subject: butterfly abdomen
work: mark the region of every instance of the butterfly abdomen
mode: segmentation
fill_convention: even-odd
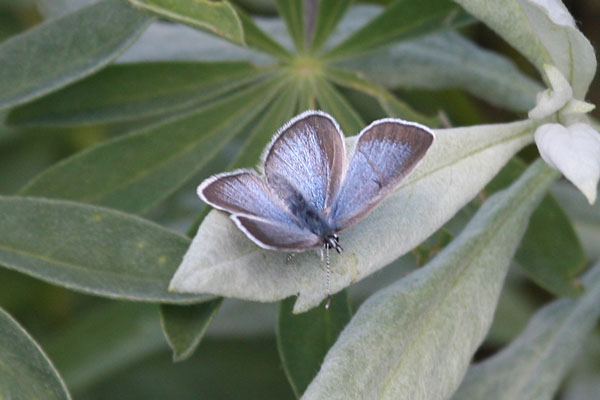
[[[326,217],[318,210],[308,202],[300,192],[296,191],[288,197],[288,203],[290,206],[290,211],[296,218],[301,226],[307,229],[316,235],[324,239],[334,233],[332,226],[327,221]]]

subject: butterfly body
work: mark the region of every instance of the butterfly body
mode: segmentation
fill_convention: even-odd
[[[336,121],[326,113],[318,111],[308,111],[294,118],[281,128],[263,154],[262,175],[253,170],[239,170],[210,177],[199,186],[198,193],[203,200],[214,207],[231,213],[231,220],[256,244],[266,249],[298,252],[317,248],[334,249],[338,252],[342,251],[337,234],[360,221],[393,191],[407,174],[418,164],[433,141],[434,132],[419,124],[396,119],[384,119],[373,122],[359,134],[352,160],[348,163],[344,137]]]

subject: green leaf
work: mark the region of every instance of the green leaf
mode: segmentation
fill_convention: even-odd
[[[71,398],[64,383],[55,368],[37,343],[31,337],[10,315],[0,308],[0,398],[5,399],[13,399],[17,400],[24,399],[67,399]]]
[[[0,197],[0,264],[43,280],[78,291],[107,297],[155,302],[182,303],[209,299],[207,296],[186,296],[168,291],[167,284],[189,243],[188,239],[141,218],[102,208],[64,201],[16,197]]]
[[[297,102],[296,114],[299,114],[307,110],[312,110],[317,109],[316,99],[315,92],[313,89],[314,85],[310,84],[303,84],[299,82],[297,90],[298,104]]]
[[[556,66],[572,86],[574,97],[583,100],[597,69],[593,46],[577,28],[575,22],[564,5],[560,2],[540,2],[529,0],[506,0],[488,3],[477,0],[455,0],[471,14],[484,22],[536,66],[541,75],[545,77],[544,64],[550,64]],[[549,11],[546,7],[553,7],[553,12]]]
[[[589,260],[595,260],[600,259],[600,246],[597,245],[600,243],[600,202],[596,202],[594,205],[590,206],[585,197],[569,182],[558,182],[553,188],[552,193],[567,213],[574,226],[578,236],[581,240],[586,254]]]
[[[222,340],[206,339],[206,345],[201,347],[196,355],[183,363],[173,363],[170,354],[166,351],[155,354],[109,378],[102,380],[81,394],[81,399],[118,399],[137,400],[160,399],[276,399],[280,400],[293,399],[293,394],[286,380],[277,356],[275,340],[271,337],[256,338],[228,339]]]
[[[576,297],[582,293],[581,283],[574,278],[586,267],[586,257],[571,221],[555,199],[550,196],[546,196],[532,216],[530,225],[516,254],[516,261],[524,272],[536,283],[545,289],[558,296]]]
[[[200,343],[210,323],[218,311],[224,298],[216,298],[216,299],[197,304],[181,306],[179,305],[166,305],[164,304],[160,306],[160,316],[162,328],[167,341],[173,352],[173,361],[183,361],[191,356]]]
[[[428,264],[368,299],[359,309],[327,355],[319,373],[303,396],[308,399],[412,399],[447,398],[456,390],[476,350],[483,340],[491,323],[502,285],[512,257],[527,225],[529,217],[558,174],[539,159],[512,187],[489,199],[460,235]]]
[[[278,307],[278,303],[262,303],[250,302],[233,299],[225,299],[218,313],[209,327],[206,340],[210,338],[242,338],[247,339],[251,337],[274,337],[277,320]]]
[[[245,34],[245,38],[247,46],[251,47],[264,52],[282,60],[288,60],[292,57],[290,53],[269,35],[259,28],[253,20],[242,11],[238,9],[238,15],[242,23]]]
[[[0,44],[0,109],[6,108],[32,100],[84,77],[102,68],[116,57],[136,39],[152,20],[121,0],[104,0],[96,4],[84,8],[66,16],[52,20],[35,27]]]
[[[453,88],[460,88],[495,105],[516,111],[526,112],[535,106],[536,94],[543,89],[541,85],[523,73],[507,58],[479,47],[474,43],[455,32],[451,31],[425,37],[385,48],[373,54],[345,60],[341,66],[362,72],[371,82],[393,88],[411,88],[433,90]]]
[[[285,22],[289,33],[299,53],[303,53],[307,43],[305,35],[305,17],[304,0],[276,0],[276,2],[279,13]]]
[[[452,398],[453,400],[468,399],[527,400],[532,399],[551,400],[586,338],[594,328],[600,315],[600,263],[587,273],[583,280],[587,292],[579,299],[563,299],[555,301],[538,311],[523,332],[510,345],[494,356],[470,368],[460,388]]]
[[[41,171],[59,160],[64,151],[65,144],[60,135],[53,135],[46,131],[30,132],[18,132],[10,133],[6,130],[0,129],[0,194],[13,194],[19,190],[25,183],[31,179]]]
[[[215,99],[257,77],[259,71],[247,62],[220,62],[210,63],[188,62],[158,62],[154,63],[124,64],[109,67],[91,77],[29,104],[15,109],[8,116],[7,123],[14,125],[62,125],[107,123],[132,120],[164,114],[178,110],[194,107]]]
[[[338,122],[342,130],[347,136],[356,135],[364,128],[365,124],[359,114],[347,100],[341,95],[337,89],[324,79],[318,79],[313,85],[313,91],[316,95],[316,98],[319,108],[331,114]]]
[[[526,326],[529,320],[533,315],[539,306],[539,302],[532,290],[525,277],[513,268],[509,272],[500,296],[493,321],[485,340],[487,345],[493,348],[500,348],[512,341]]]
[[[88,309],[78,318],[71,318],[44,340],[47,351],[62,374],[66,383],[76,397],[87,387],[108,376],[116,374],[128,366],[161,350],[166,350],[167,346],[162,335],[155,305],[129,302],[112,302],[99,306],[95,305],[93,309]]]
[[[313,52],[318,52],[322,47],[335,29],[340,21],[344,16],[353,2],[353,0],[337,0],[335,1],[318,1],[318,7],[312,42],[312,48]]]
[[[347,291],[343,291],[332,297],[329,309],[318,307],[308,312],[301,314],[293,314],[294,297],[280,302],[277,338],[278,349],[287,377],[298,399],[318,372],[328,350],[333,344],[344,327],[351,320],[351,312]]]
[[[596,361],[600,359],[600,334],[597,330],[586,337],[584,341],[583,348],[580,352],[579,356],[575,362],[575,366],[569,374],[568,380],[561,391],[561,400],[570,400],[593,399],[600,391],[600,364]]]
[[[227,169],[229,170],[243,167],[250,168],[254,167],[259,163],[260,157],[264,148],[280,128],[293,117],[297,101],[296,94],[296,88],[292,85],[287,85],[275,99],[262,117],[243,138],[244,139],[240,146],[241,150],[239,154],[234,158]]]
[[[340,234],[340,240],[346,251],[340,255],[336,254],[332,257],[331,288],[335,293],[375,272],[414,248],[436,231],[470,200],[476,196],[510,158],[523,147],[532,142],[535,125],[530,120],[511,123],[436,130],[436,139],[422,163],[401,184],[397,190],[361,222]],[[294,312],[305,311],[319,304],[326,295],[323,285],[326,277],[319,258],[315,252],[303,252],[287,262],[287,253],[263,250],[249,240],[223,212],[211,211],[203,221],[170,285],[173,290],[185,292],[209,293],[257,301],[276,301],[298,294]],[[357,138],[347,138],[347,145],[351,150]]]
[[[325,57],[329,59],[338,59],[361,53],[369,52],[399,40],[406,40],[429,34],[438,31],[456,28],[469,22],[473,19],[454,3],[446,0],[421,0],[417,2],[405,0],[395,0],[382,13],[341,43],[326,53]]]
[[[546,195],[532,216],[530,223],[516,254],[515,260],[523,271],[536,283],[545,289],[558,296],[576,297],[581,293],[581,284],[574,279],[585,268],[586,258],[579,240],[575,232],[571,221],[557,202],[551,195]],[[488,196],[506,187],[520,176],[525,169],[525,163],[515,158],[508,163],[502,170],[486,187],[483,192],[483,196]],[[468,220],[476,210],[476,201],[461,210],[458,217],[462,220]],[[449,225],[450,232],[457,235],[459,228]]]
[[[160,16],[195,27],[222,37],[232,42],[240,45],[244,45],[244,33],[241,21],[234,8],[230,5],[228,1],[188,0],[129,0],[133,5],[152,12]]]
[[[414,121],[430,126],[436,127],[440,124],[439,119],[425,116],[414,110],[407,104],[397,99],[394,95],[383,88],[376,85],[366,80],[357,72],[339,68],[328,68],[326,72],[328,79],[341,86],[357,90],[374,97],[385,112],[391,117]]]
[[[276,79],[268,79],[242,90],[217,102],[209,104],[193,114],[166,122],[85,150],[45,171],[26,186],[21,194],[66,199],[98,204],[131,212],[138,213],[148,209],[172,193],[200,170],[234,137],[263,110],[279,90],[282,81]]]

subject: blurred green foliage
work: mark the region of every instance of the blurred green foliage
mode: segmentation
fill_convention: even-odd
[[[498,86],[497,77],[510,72],[533,100],[537,83],[533,69],[498,37],[452,3],[430,0],[408,10],[415,25],[406,23],[408,2],[396,2],[377,18],[380,8],[371,4],[352,12],[350,2],[320,2],[314,16],[302,6],[314,2],[246,0],[234,3],[236,20],[222,26],[236,31],[235,42],[244,34],[244,49],[205,34],[197,34],[175,23],[155,22],[152,14],[131,9],[131,18],[139,27],[121,26],[123,39],[101,54],[74,46],[68,58],[97,57],[96,64],[77,66],[70,76],[54,77],[0,112],[6,123],[0,125],[0,195],[40,196],[86,203],[87,211],[99,204],[115,209],[114,219],[139,217],[118,215],[116,209],[136,214],[182,234],[193,233],[205,212],[193,189],[201,179],[221,170],[255,165],[261,150],[278,127],[295,114],[308,108],[321,108],[336,116],[346,134],[356,134],[368,121],[387,116],[401,117],[443,127],[508,121],[523,118],[528,108],[507,98],[494,101],[474,93]],[[37,275],[28,266],[16,269],[42,277],[45,282],[14,271],[6,259],[0,261],[12,269],[0,268],[0,305],[40,344],[65,381],[74,398],[180,399],[295,398],[294,391],[286,379],[290,367],[277,356],[276,327],[277,310],[263,305],[226,300],[211,326],[212,314],[199,317],[189,328],[193,338],[206,336],[198,350],[186,361],[174,363],[162,329],[156,299],[140,294],[141,304],[81,294],[116,285],[99,283],[98,275],[80,283],[46,267]],[[515,260],[534,280],[529,280],[515,267],[505,285],[492,327],[477,359],[489,355],[515,338],[538,308],[558,295],[577,296],[572,278],[599,255],[600,205],[582,211],[573,188],[560,182],[537,210],[524,243],[544,233],[561,241],[535,242],[542,247],[523,246]],[[369,65],[397,64],[387,50],[408,51],[401,45],[425,48],[427,35],[448,39],[443,31],[458,30],[472,52],[467,54],[486,68],[500,58],[498,70],[481,79],[475,88],[471,74],[464,72],[462,83],[448,78],[438,86],[410,85],[380,76]],[[347,291],[354,310],[370,294],[424,263],[448,243],[447,234],[457,235],[487,196],[515,180],[536,152],[528,147],[483,192],[440,232],[411,253]],[[0,15],[0,45],[40,27],[44,18],[54,22],[57,8],[22,0],[1,0]],[[593,23],[600,13],[598,3],[574,0],[566,2],[585,35],[597,44],[600,40],[600,26]],[[52,254],[56,249],[43,249],[53,235],[51,222],[23,233],[21,243],[37,240],[42,253]],[[182,254],[188,241],[177,234],[159,232],[153,248]],[[278,330],[305,328],[291,317],[290,299],[282,303]],[[590,102],[600,104],[600,85],[597,78],[588,95]],[[550,249],[559,253],[547,261],[553,271],[541,270],[540,254],[551,254]],[[210,31],[200,13],[196,21],[173,19]],[[406,72],[418,75],[425,65],[414,62],[405,64]],[[136,265],[123,256],[121,274],[136,270]],[[103,240],[97,238],[79,249],[84,255]],[[164,291],[176,263],[158,281]],[[28,46],[44,45],[42,38],[26,36]],[[55,65],[39,58],[41,75]],[[117,223],[105,226],[103,232],[116,232]],[[147,272],[140,271],[132,280],[147,279]],[[571,381],[577,382],[582,369],[576,369]],[[435,71],[444,67],[427,58]],[[309,345],[309,334],[296,345]],[[346,322],[348,309],[336,316]],[[546,232],[543,222],[556,221]],[[597,333],[589,346],[599,346]],[[288,35],[278,13],[291,29]],[[58,24],[57,37],[66,36]],[[73,231],[74,237],[87,231]],[[122,233],[133,237],[137,231]],[[3,215],[0,226],[9,219]],[[69,255],[69,263],[78,257]]]

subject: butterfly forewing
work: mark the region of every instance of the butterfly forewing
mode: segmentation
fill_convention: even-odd
[[[320,239],[311,232],[299,227],[278,198],[272,194],[266,182],[255,171],[240,170],[216,175],[204,181],[198,188],[198,194],[204,201],[216,208],[233,213],[232,218],[239,228],[258,245],[264,248],[276,250],[302,250],[320,246]]]
[[[434,135],[432,131],[425,127],[415,123],[392,119],[384,119],[375,122],[363,130],[359,136],[353,157],[341,188],[334,201],[331,215],[336,231],[340,231],[353,225],[363,218],[399,185],[403,178],[410,173],[423,157],[433,141]]]
[[[216,208],[235,214],[240,214],[247,215],[279,221],[286,223],[292,221],[292,217],[285,211],[285,208],[277,198],[273,196],[266,182],[256,172],[247,170],[238,170],[233,172],[216,175],[204,181],[198,188],[198,194],[205,202]]]
[[[336,122],[327,114],[316,111],[310,111],[302,114],[292,120],[283,127],[270,146],[264,156],[264,171],[271,189],[285,201],[292,197],[296,192],[300,193],[313,208],[321,211],[329,208],[341,185],[346,165],[346,152],[344,138]]]
[[[350,166],[346,167],[346,151],[343,135],[334,119],[324,112],[308,111],[294,118],[280,130],[264,153],[264,178],[252,170],[239,170],[210,177],[199,186],[198,193],[203,200],[216,208],[232,213],[231,219],[250,239],[263,248],[278,250],[301,251],[322,246],[327,243],[337,242],[336,232],[347,228],[363,218],[399,185],[401,181],[422,159],[434,139],[434,133],[423,125],[394,119],[377,120],[362,131],[358,139]]]

